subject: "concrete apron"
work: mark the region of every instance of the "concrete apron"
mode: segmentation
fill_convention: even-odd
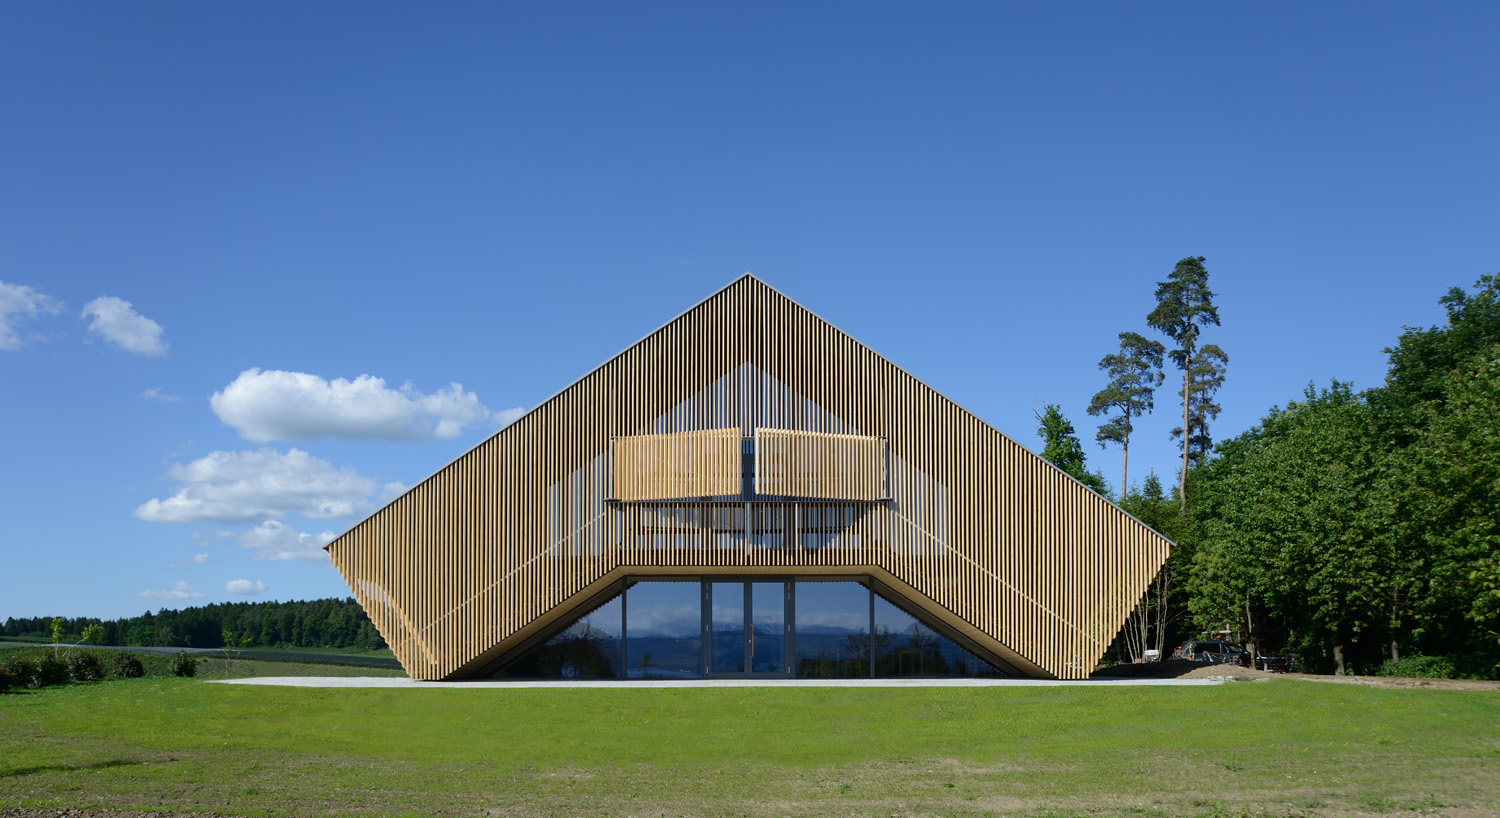
[[[1208,686],[1239,680],[1227,676],[1220,677],[1185,679],[1105,679],[1068,681],[1025,679],[812,679],[626,680],[530,681],[505,680],[477,681],[419,681],[398,677],[260,677],[226,680],[211,680],[207,683],[327,688],[482,689],[498,690],[517,689],[642,688],[828,687],[909,688],[962,687],[1105,687],[1128,686]]]

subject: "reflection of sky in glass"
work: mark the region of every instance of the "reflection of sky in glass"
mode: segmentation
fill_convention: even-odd
[[[925,650],[929,656],[934,652],[942,658],[940,662],[924,661],[918,665],[905,665],[897,659],[894,675],[936,675],[961,676],[990,675],[993,671],[989,666],[949,639],[941,635],[876,593],[875,598],[875,619],[877,633],[889,629],[893,637],[884,648],[885,654],[898,654],[904,651]],[[888,667],[881,671],[889,675],[893,670]]]
[[[751,585],[752,616],[752,625],[756,634],[766,637],[779,637],[784,633],[785,617],[785,583],[781,582],[768,583],[758,582]]]
[[[621,602],[618,596],[581,618],[567,630],[571,633],[582,633],[586,628],[593,632],[601,632],[609,637],[618,639],[622,633],[621,610]]]
[[[694,582],[643,582],[633,585],[626,590],[627,652],[625,673],[628,678],[694,678],[698,676],[702,659],[700,583]]]
[[[869,589],[857,582],[797,582],[795,589],[795,626],[798,632],[814,632],[865,633],[869,626]]]
[[[626,612],[630,637],[651,636],[678,637],[687,635],[698,636],[701,626],[701,606],[699,600],[699,584],[695,582],[642,582],[631,586],[627,591],[628,601]]]
[[[906,633],[916,621],[914,617],[907,613],[877,594],[875,600],[875,626],[877,630],[884,629],[899,633]]]
[[[744,582],[717,582],[710,585],[711,619],[713,631],[743,630],[744,622]]]

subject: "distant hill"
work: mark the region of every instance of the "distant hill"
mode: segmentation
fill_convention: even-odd
[[[217,603],[113,620],[90,618],[64,618],[64,630],[75,641],[86,625],[100,624],[106,629],[102,644],[117,645],[214,648],[223,646],[223,631],[229,630],[255,647],[350,648],[373,650],[386,647],[382,638],[354,598],[304,601]],[[51,617],[8,618],[0,629],[0,637],[49,637]]]

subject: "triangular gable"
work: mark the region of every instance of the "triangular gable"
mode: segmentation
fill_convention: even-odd
[[[705,570],[784,575],[867,574],[942,623],[982,654],[1031,675],[1078,678],[1089,672],[1166,557],[1170,542],[907,373],[753,276],[743,276],[614,357],[349,530],[328,546],[329,555],[414,678],[447,678],[477,672],[630,574]],[[863,509],[829,504],[738,511],[751,532],[785,530],[785,535],[736,538],[729,526],[702,525],[665,535],[660,519],[705,519],[728,511],[679,503],[641,506],[610,502],[609,443],[616,436],[692,432],[738,426],[880,436],[889,446],[891,498]],[[833,520],[816,538],[806,534],[808,517]]]

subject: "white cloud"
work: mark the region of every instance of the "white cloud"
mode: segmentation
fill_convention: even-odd
[[[133,512],[138,519],[157,522],[199,522],[242,523],[282,517],[291,512],[309,518],[351,517],[368,508],[370,495],[377,489],[376,483],[347,466],[341,469],[294,447],[284,454],[266,447],[255,451],[216,451],[191,463],[171,465],[167,476],[184,484],[167,499],[150,499]]]
[[[16,326],[20,321],[43,314],[54,314],[61,311],[63,305],[58,300],[25,285],[14,285],[0,281],[0,350],[12,350],[19,349],[23,343]]]
[[[514,407],[514,408],[497,411],[491,414],[497,428],[503,428],[511,424],[525,414],[526,410],[521,407]]]
[[[256,552],[256,559],[325,561],[329,558],[322,547],[336,538],[334,531],[325,531],[318,534],[301,533],[295,528],[274,520],[268,520],[236,536],[236,544]]]
[[[130,302],[111,296],[102,296],[87,303],[79,317],[91,319],[87,330],[128,351],[145,355],[165,355],[167,346],[162,337],[164,330],[160,324],[136,312]]]
[[[267,589],[266,585],[261,581],[253,581],[245,579],[235,579],[226,583],[225,588],[228,593],[243,595],[251,595],[265,592]]]
[[[252,368],[241,373],[234,381],[210,397],[211,406],[223,422],[237,429],[243,437],[260,443],[275,440],[299,441],[327,437],[365,439],[412,440],[457,437],[466,425],[484,420],[493,414],[475,396],[456,382],[431,394],[423,394],[407,382],[398,389],[387,388],[383,379],[363,373],[352,381],[340,378],[330,381],[308,373]]]
[[[381,493],[377,496],[373,505],[379,507],[387,504],[407,491],[408,486],[400,482],[390,482],[383,487]]]
[[[174,568],[183,565],[198,565],[211,564],[208,553],[199,553],[188,559],[175,561],[169,564],[167,568]]]
[[[150,598],[170,600],[180,600],[203,597],[204,594],[194,589],[186,581],[179,581],[171,589],[157,590],[145,590],[138,592],[137,596]]]
[[[175,402],[181,400],[179,396],[163,392],[161,388],[151,388],[143,391],[139,396],[144,399],[168,402]]]

